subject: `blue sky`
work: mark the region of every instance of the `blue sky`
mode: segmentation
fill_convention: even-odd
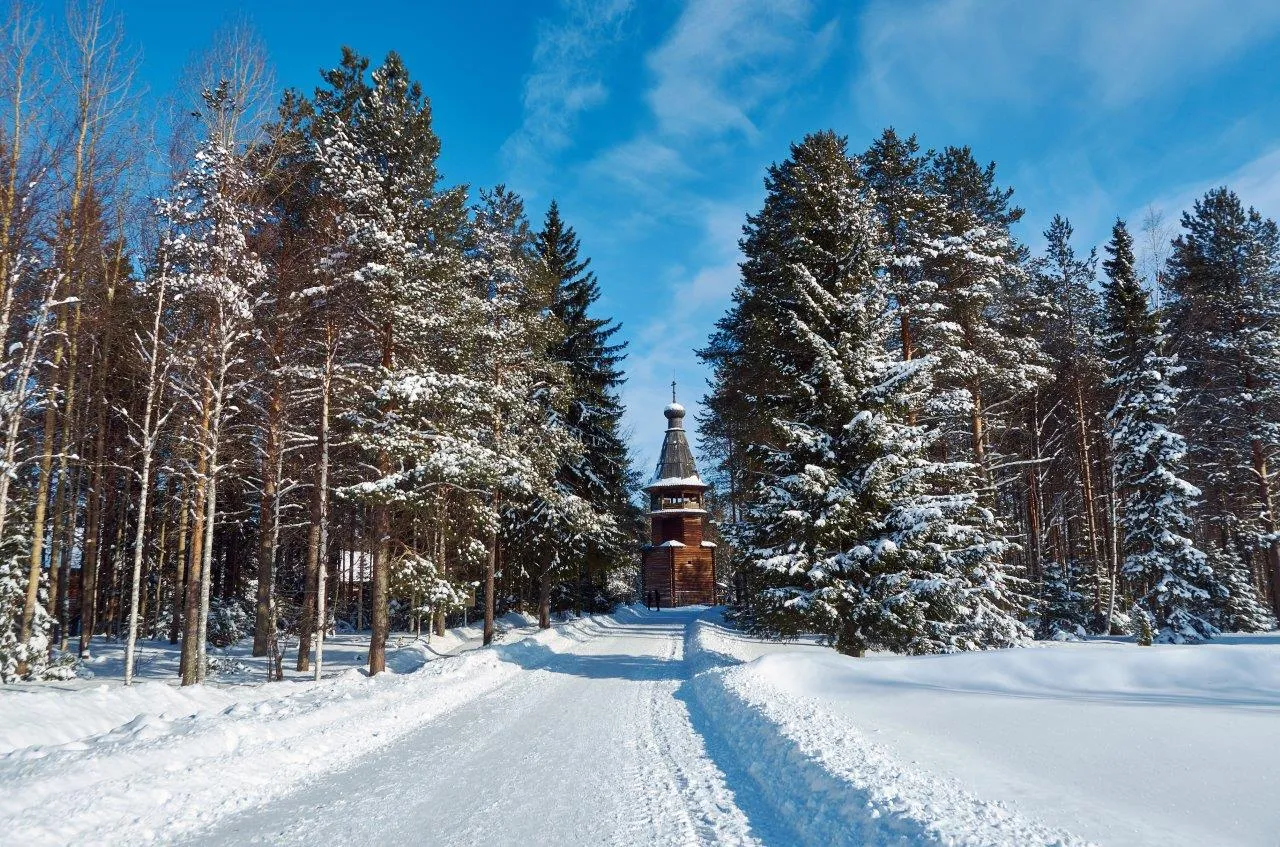
[[[1041,230],[1056,211],[1072,218],[1082,251],[1104,239],[1115,215],[1137,224],[1148,205],[1162,209],[1170,221],[1206,188],[1227,182],[1268,216],[1280,215],[1280,2],[1168,0],[970,0],[847,2],[812,0],[546,0],[542,2],[303,2],[170,4],[135,0],[120,3],[128,39],[141,50],[140,79],[158,94],[170,89],[184,65],[229,18],[248,17],[267,43],[280,85],[312,90],[319,68],[335,64],[342,43],[378,60],[390,48],[400,52],[433,101],[446,180],[481,185],[505,182],[525,195],[535,223],[553,196],[578,231],[602,283],[601,310],[622,321],[631,347],[626,394],[637,452],[646,470],[656,455],[670,380],[680,381],[682,402],[695,407],[706,380],[693,354],[723,311],[736,278],[737,240],[744,216],[761,202],[763,169],[806,132],[832,126],[862,150],[885,125],[918,135],[924,147],[969,144],[981,160],[997,160],[1001,176],[1028,214],[1019,234],[1038,251]],[[675,298],[687,306],[678,313],[665,306]]]

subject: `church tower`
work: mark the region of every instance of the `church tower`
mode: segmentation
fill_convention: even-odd
[[[706,512],[703,506],[703,494],[710,487],[702,481],[697,471],[683,425],[685,410],[676,400],[673,383],[673,402],[664,409],[667,426],[660,455],[653,479],[645,489],[650,501],[651,542],[643,550],[644,592],[656,592],[663,607],[697,604],[715,605],[714,544],[704,539]]]

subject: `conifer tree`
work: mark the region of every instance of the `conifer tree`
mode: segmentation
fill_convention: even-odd
[[[424,386],[432,386],[442,359],[458,358],[459,309],[445,293],[461,271],[462,193],[438,190],[439,141],[432,128],[430,105],[396,53],[389,54],[367,86],[360,82],[364,61],[347,51],[341,68],[329,75],[341,87],[332,92],[317,151],[325,194],[338,206],[333,224],[337,237],[320,262],[322,271],[362,305],[362,318],[370,332],[363,346],[375,378],[355,417],[355,437],[372,458],[374,477],[347,489],[348,495],[368,504],[373,514],[371,674],[385,670],[385,643],[391,628],[388,613],[390,564],[393,556],[392,510],[413,496],[406,478],[417,471],[416,447],[432,441],[433,431],[415,432],[402,425],[398,408]]]
[[[1006,546],[992,513],[978,506],[971,465],[932,461],[926,454],[935,434],[906,420],[911,402],[927,386],[931,357],[905,362],[886,344],[897,325],[880,282],[886,258],[879,245],[881,232],[842,137],[820,132],[793,146],[791,159],[772,169],[766,211],[772,205],[780,214],[752,219],[781,250],[772,300],[780,306],[771,322],[785,332],[771,357],[755,364],[792,377],[796,385],[785,407],[774,407],[774,443],[760,446],[765,474],[735,534],[755,574],[755,620],[759,628],[785,635],[808,629],[821,632],[841,651],[856,656],[876,647],[918,653],[1012,645],[1026,637],[1025,627],[1011,617],[1007,583],[999,560]]]
[[[552,360],[563,365],[567,379],[564,424],[583,449],[577,460],[562,467],[556,476],[561,484],[612,521],[586,543],[581,558],[588,570],[589,586],[629,559],[641,516],[629,496],[635,481],[627,446],[621,434],[622,405],[617,394],[624,380],[620,367],[626,346],[613,340],[621,325],[591,314],[601,293],[595,275],[589,268],[590,259],[580,257],[581,246],[576,232],[562,220],[557,203],[552,202],[536,240],[538,254],[557,286],[550,311],[558,322],[558,339],[548,352]]]
[[[920,350],[937,358],[930,412],[942,419],[949,444],[987,473],[995,461],[990,448],[999,435],[993,411],[1022,396],[1047,380],[1048,374],[1038,343],[1021,327],[1024,317],[1013,310],[1017,302],[1013,296],[1024,273],[1021,262],[1023,252],[1008,230],[1024,211],[1011,204],[1012,190],[996,185],[995,163],[980,167],[969,148],[949,147],[932,155],[925,176],[926,189],[936,199],[926,231],[930,236],[919,249],[923,275],[936,289],[929,327],[921,332]]]
[[[1102,313],[1094,287],[1096,258],[1092,251],[1082,259],[1072,246],[1073,226],[1056,214],[1045,232],[1046,252],[1034,267],[1035,288],[1048,309],[1038,322],[1042,350],[1052,359],[1053,393],[1061,400],[1052,425],[1061,432],[1064,449],[1057,470],[1060,478],[1072,482],[1066,490],[1071,516],[1080,515],[1080,545],[1062,546],[1060,561],[1078,559],[1085,570],[1099,631],[1106,631],[1104,602],[1109,602],[1109,558],[1099,501],[1107,472],[1100,461],[1104,449],[1097,437],[1105,411],[1104,400],[1099,389],[1106,374],[1100,341]]]
[[[1277,628],[1277,620],[1258,595],[1250,568],[1230,544],[1224,547],[1214,544],[1207,551],[1207,560],[1216,580],[1222,587],[1224,594],[1215,610],[1214,622],[1218,629],[1224,632],[1268,632]]]
[[[1237,531],[1247,548],[1260,552],[1271,587],[1273,611],[1280,613],[1280,537],[1274,511],[1275,487],[1273,461],[1280,444],[1280,278],[1280,232],[1274,222],[1245,207],[1232,191],[1220,187],[1209,192],[1182,216],[1183,232],[1175,240],[1167,269],[1171,328],[1178,356],[1187,369],[1182,379],[1187,401],[1184,412],[1196,481],[1204,491],[1206,530],[1216,532],[1225,544],[1228,531]]]
[[[1075,561],[1064,563],[1048,559],[1044,564],[1044,569],[1040,594],[1034,610],[1036,638],[1051,640],[1076,640],[1084,637],[1089,619],[1089,597],[1080,591],[1079,566]]]
[[[1134,267],[1132,241],[1123,223],[1117,220],[1107,250],[1105,296],[1109,350],[1117,399],[1108,416],[1110,441],[1118,486],[1124,497],[1124,575],[1136,589],[1138,605],[1152,616],[1157,641],[1179,643],[1202,641],[1216,634],[1211,607],[1223,595],[1203,552],[1194,546],[1190,511],[1201,491],[1184,480],[1186,444],[1175,428],[1179,394],[1171,380],[1183,371],[1173,358],[1163,354],[1164,341]]]
[[[214,133],[197,149],[195,166],[176,185],[171,196],[159,205],[167,229],[162,247],[164,286],[173,293],[173,302],[194,318],[202,330],[187,334],[178,354],[185,364],[175,369],[175,387],[190,409],[198,453],[193,471],[199,491],[195,525],[197,556],[193,555],[187,582],[182,671],[183,685],[201,682],[206,674],[206,645],[213,562],[214,528],[218,512],[218,488],[225,463],[226,424],[236,397],[243,389],[242,359],[253,333],[253,305],[266,277],[265,267],[248,242],[250,233],[260,220],[260,212],[254,205],[257,176],[246,168],[239,152],[230,148],[226,140]],[[225,85],[205,95],[210,111],[234,108]]]

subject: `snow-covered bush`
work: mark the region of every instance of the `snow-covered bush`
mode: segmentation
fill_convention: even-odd
[[[1217,605],[1214,623],[1221,631],[1236,632],[1264,632],[1274,630],[1277,624],[1275,617],[1259,597],[1249,566],[1234,549],[1213,545],[1207,550],[1208,561],[1217,582],[1226,592]]]
[[[59,656],[50,661],[50,639],[54,621],[46,611],[47,597],[47,574],[42,572],[28,639],[22,640],[21,624],[26,592],[29,562],[28,529],[20,524],[0,546],[0,682],[9,683],[25,679],[67,679],[75,676],[76,659],[71,656]]]
[[[1134,635],[1139,646],[1151,646],[1154,640],[1155,632],[1155,624],[1153,616],[1139,605],[1135,604],[1131,612],[1131,617]]]
[[[252,630],[253,620],[247,606],[247,602],[239,598],[224,599],[211,597],[208,621],[208,642],[215,647],[224,648],[231,646],[247,635]]]

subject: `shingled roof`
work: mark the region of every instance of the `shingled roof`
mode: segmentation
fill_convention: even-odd
[[[705,486],[697,471],[692,452],[683,427],[683,419],[686,413],[684,407],[674,401],[663,410],[668,423],[656,470],[648,488],[684,486]]]

